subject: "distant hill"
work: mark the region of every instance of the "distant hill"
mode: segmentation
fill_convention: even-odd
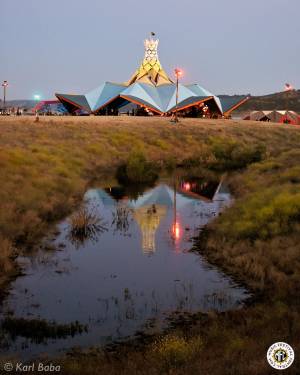
[[[261,96],[250,96],[249,100],[233,113],[237,113],[248,112],[254,110],[286,110],[292,110],[300,113],[300,90],[293,90],[295,91],[290,91],[275,93],[267,95]],[[224,95],[220,95],[220,97],[229,97],[238,99],[242,99],[245,95],[236,95],[232,96]]]
[[[6,103],[7,107],[12,107],[19,108],[17,107],[29,109],[34,107],[37,103],[35,100],[8,100]],[[2,106],[3,102],[3,101],[0,100],[0,107]]]

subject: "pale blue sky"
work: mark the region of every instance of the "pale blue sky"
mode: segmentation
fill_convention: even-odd
[[[9,80],[8,99],[29,99],[36,93],[40,93],[43,98],[53,98],[54,92],[69,93],[84,93],[106,81],[122,82],[128,79],[138,66],[143,56],[143,41],[150,31],[155,31],[160,40],[159,52],[161,64],[171,77],[175,66],[180,66],[185,72],[183,80],[187,84],[197,82],[216,94],[229,93],[241,93],[264,94],[281,91],[285,82],[292,83],[296,88],[300,88],[300,0],[212,0],[208,1],[196,0],[117,0],[113,1],[93,0],[0,0],[0,80]]]

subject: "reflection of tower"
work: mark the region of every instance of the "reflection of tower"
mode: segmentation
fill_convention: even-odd
[[[135,219],[139,226],[141,230],[142,234],[142,246],[144,254],[150,254],[155,252],[155,235],[156,231],[159,226],[161,219],[166,215],[167,207],[159,205],[152,204],[154,205],[149,205],[141,207],[135,210],[134,215]]]

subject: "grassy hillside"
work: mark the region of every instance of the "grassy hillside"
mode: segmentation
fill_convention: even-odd
[[[300,90],[294,90],[296,91],[282,92],[261,96],[251,96],[247,102],[234,112],[235,113],[248,112],[246,111],[259,110],[292,110],[300,113]],[[239,98],[238,96],[235,97]]]
[[[230,184],[236,198],[235,204],[222,215],[201,235],[194,248],[210,261],[236,277],[254,291],[254,303],[244,309],[222,313],[195,314],[164,335],[155,337],[143,345],[126,346],[110,353],[98,349],[57,359],[57,363],[62,365],[62,373],[67,375],[92,374],[186,374],[221,375],[231,374],[264,375],[275,373],[265,360],[267,347],[276,341],[287,341],[299,353],[300,321],[299,291],[300,259],[299,153],[300,127],[267,123],[190,119],[183,120],[176,127],[164,118],[90,118],[42,118],[38,124],[32,119],[0,118],[0,202],[0,268],[3,279],[15,268],[10,256],[36,244],[52,223],[70,212],[91,179],[100,178],[107,171],[114,172],[119,165],[126,162],[137,151],[163,168],[180,164],[190,168],[211,168],[231,171]],[[300,364],[296,354],[295,364],[285,373],[297,375]]]

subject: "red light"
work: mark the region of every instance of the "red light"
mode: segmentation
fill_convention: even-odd
[[[175,69],[175,74],[177,77],[181,77],[183,75],[183,71],[178,68]]]
[[[191,189],[191,184],[189,182],[185,182],[184,184],[183,182],[183,189],[187,191],[190,191]]]

